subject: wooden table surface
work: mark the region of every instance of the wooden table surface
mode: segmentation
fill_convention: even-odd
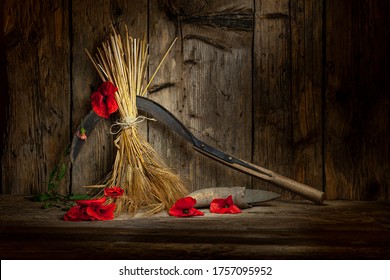
[[[324,205],[316,205],[306,201],[288,201],[278,200],[265,203],[259,206],[244,210],[242,214],[230,215],[211,214],[206,209],[204,217],[179,218],[168,216],[165,212],[147,217],[140,215],[132,217],[123,214],[111,221],[97,222],[67,222],[62,219],[64,212],[58,208],[41,209],[42,204],[30,201],[20,196],[1,195],[0,200],[0,259],[390,259],[390,202],[326,201]]]

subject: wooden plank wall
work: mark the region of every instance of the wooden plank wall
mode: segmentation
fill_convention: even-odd
[[[323,185],[323,165],[322,152],[323,134],[322,125],[323,119],[322,96],[322,50],[322,36],[323,32],[322,25],[323,6],[321,1],[271,1],[261,0],[256,2],[256,15],[254,59],[255,63],[253,100],[254,116],[254,140],[254,161],[260,165],[310,185],[321,189]],[[290,193],[283,193],[284,198],[290,197]],[[265,187],[265,183],[257,182],[255,183]]]
[[[4,35],[5,25],[4,17],[4,13],[0,13],[0,45],[5,47],[0,47],[0,81],[1,87],[0,102],[0,132],[2,136],[0,140],[0,144],[2,148],[0,150],[0,161],[3,157],[3,148],[5,144],[5,132],[7,128],[7,118],[8,94],[8,83],[7,72],[6,67],[7,69],[6,48],[6,40]],[[3,0],[0,3],[0,11],[4,11],[5,4]],[[2,168],[0,168],[0,177],[2,173]],[[2,188],[1,186],[0,193]]]
[[[389,64],[389,35],[390,1],[348,0],[271,0],[209,1],[157,0],[127,1],[123,0],[47,1],[19,1],[7,0],[1,2],[1,20],[0,80],[3,84],[1,97],[4,119],[1,123],[3,145],[1,152],[1,193],[27,194],[45,191],[49,172],[57,163],[83,118],[90,110],[89,95],[101,84],[84,51],[84,47],[93,52],[110,31],[111,24],[120,29],[127,24],[132,35],[139,37],[146,34],[150,43],[150,76],[174,37],[178,40],[151,86],[148,96],[170,109],[199,139],[225,151],[327,192],[330,199],[388,200],[390,182],[389,167],[390,157],[389,138],[390,124],[389,97],[390,85],[386,76]],[[191,190],[208,187],[237,185],[280,191],[284,198],[292,198],[289,194],[258,180],[226,168],[194,152],[188,144],[158,123],[150,123],[143,131],[157,151],[186,182]],[[88,139],[88,147],[74,164],[61,186],[62,190],[80,192],[83,185],[96,183],[109,172],[113,158],[112,137],[106,134],[110,121],[105,121]]]
[[[251,135],[252,123],[251,107],[252,99],[252,78],[250,74],[252,70],[253,2],[246,0],[237,2],[220,0],[214,1],[195,1],[191,4],[186,1],[177,1],[174,6],[171,1],[162,1],[162,7],[171,19],[159,16],[161,12],[156,1],[151,1],[150,28],[150,41],[161,42],[151,46],[151,69],[152,73],[162,55],[177,35],[180,39],[169,59],[153,84],[154,90],[148,95],[169,109],[201,140],[217,148],[250,161],[252,152],[252,139]],[[151,124],[149,132],[150,141],[188,183],[191,189],[197,189],[216,186],[251,186],[251,178],[236,171],[230,170],[193,151],[191,147],[169,131],[161,134],[162,127],[157,124]],[[171,85],[167,88],[162,89],[162,85]],[[239,25],[246,20],[250,23]]]
[[[388,71],[390,64],[390,28],[390,6],[389,1],[340,1],[332,0],[327,2],[326,38],[327,44],[326,55],[328,79],[326,86],[327,117],[325,129],[327,133],[325,155],[326,179],[327,191],[331,197],[342,199],[363,199],[375,200],[389,199],[389,190],[390,175],[389,171],[390,153],[390,103]],[[336,33],[329,32],[337,29]],[[334,8],[337,4],[338,10]]]
[[[70,93],[70,66],[69,13],[67,1],[29,1],[5,1],[3,13],[3,35],[6,40],[6,66],[8,81],[8,93],[2,90],[2,94],[8,94],[9,103],[7,107],[7,127],[2,157],[2,193],[34,193],[44,190],[51,169],[61,157],[69,141]]]

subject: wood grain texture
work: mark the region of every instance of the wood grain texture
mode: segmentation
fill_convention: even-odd
[[[2,188],[4,193],[35,193],[45,191],[49,174],[59,161],[69,141],[70,76],[69,71],[69,26],[68,1],[5,1],[3,13],[4,21],[4,33],[7,39],[6,56],[8,84],[9,105],[7,117],[8,126],[2,156]],[[66,191],[69,184],[65,181],[60,191]]]
[[[324,177],[323,166],[323,120],[324,116],[323,107],[323,14],[323,1],[300,0],[291,2],[291,88],[292,146],[293,152],[292,175],[296,180],[322,190]]]
[[[182,40],[178,39],[165,60],[150,86],[148,93],[149,98],[156,101],[173,113],[178,119],[184,121],[183,105],[182,97],[183,83],[182,66],[183,62],[181,52]],[[157,121],[158,122],[150,122],[148,128],[148,140],[156,151],[164,160],[174,173],[179,175],[190,191],[191,187],[191,166],[192,150],[185,140]],[[154,0],[149,2],[149,78],[152,76],[161,60],[171,44],[178,35],[178,31],[175,26],[174,22],[170,22],[163,10],[162,2]]]
[[[388,259],[390,255],[390,204],[386,202],[365,202],[331,201],[321,206],[299,201],[273,201],[245,210],[241,214],[231,215],[212,214],[205,210],[205,216],[186,219],[179,219],[164,212],[150,217],[139,215],[132,217],[122,215],[112,221],[98,222],[67,222],[62,219],[64,212],[57,208],[42,210],[41,204],[27,201],[21,197],[0,196],[0,258],[5,259],[242,259],[359,259]]]
[[[5,145],[6,141],[5,137],[7,129],[7,114],[9,104],[8,87],[7,67],[6,50],[8,46],[7,42],[7,38],[5,34],[5,13],[4,15],[5,8],[5,4],[3,0],[0,3],[0,20],[0,83],[2,86],[2,94],[0,94],[0,136],[1,134],[0,144],[2,148],[0,148],[0,166],[1,164],[1,160],[3,157],[3,148]],[[0,194],[3,190],[2,180],[0,180]],[[0,169],[0,177],[3,177],[2,173],[5,172],[2,167]]]
[[[323,12],[322,1],[256,1],[256,9],[254,57],[254,91],[253,95],[254,119],[254,162],[278,173],[321,190],[323,189],[323,153],[322,126],[323,122],[322,95],[323,84],[322,59],[323,48],[322,37],[323,26],[322,19]],[[256,181],[254,185],[263,188],[270,188],[266,184]],[[283,192],[283,197],[291,199],[291,194]]]
[[[390,151],[389,130],[390,124],[389,97],[390,89],[387,74],[390,63],[389,48],[389,28],[382,28],[389,25],[389,17],[390,13],[388,1],[331,1],[327,1],[326,12],[327,16],[326,27],[327,53],[326,51],[328,81],[326,91],[327,108],[326,145],[325,161],[326,167],[326,186],[330,198],[362,200],[380,200],[389,199],[389,193],[388,188],[390,180],[389,173]]]
[[[291,88],[291,70],[290,21],[290,14],[289,1],[285,0],[277,1],[269,1],[257,0],[255,6],[254,66],[253,99],[254,117],[253,130],[253,162],[258,165],[264,167],[282,175],[293,178],[293,149],[291,135],[292,135]],[[256,187],[271,189],[281,192],[283,197],[287,198],[292,196],[288,193],[282,192],[277,188],[271,187],[267,184],[256,180],[253,185]]]
[[[149,97],[161,103],[177,116],[196,137],[217,148],[245,159],[251,160],[251,93],[252,81],[251,76],[252,38],[252,33],[238,27],[240,20],[235,20],[238,13],[249,20],[253,15],[252,1],[242,1],[238,4],[234,1],[196,1],[191,4],[182,1],[160,2],[160,7],[164,8],[166,17],[160,16],[157,1],[151,7],[150,25],[151,55],[151,72],[153,72],[159,60],[176,35],[180,37],[178,42],[153,84],[154,89],[169,84],[169,88],[150,92]],[[231,170],[194,152],[189,145],[168,131],[163,133],[158,125],[151,124],[149,132],[150,141],[156,148],[185,179],[190,182],[191,190],[217,186],[251,186],[251,178]],[[218,22],[210,23],[211,18],[219,18]]]

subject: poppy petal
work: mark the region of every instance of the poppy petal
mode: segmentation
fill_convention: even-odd
[[[94,92],[91,96],[91,104],[94,111],[97,115],[104,118],[108,118],[109,116],[109,114],[107,106],[105,102],[104,101],[104,96],[99,92]]]
[[[232,195],[230,195],[225,199],[227,200],[225,200],[227,205],[231,206],[235,204],[234,203],[233,200]]]
[[[191,197],[186,197],[184,198],[178,199],[174,205],[169,209],[169,214],[172,216],[180,217],[184,217],[197,216],[204,215],[204,213],[195,208],[194,207],[196,203],[196,199],[195,199]]]
[[[189,212],[190,216],[203,216],[204,214],[203,212],[195,208],[191,208],[190,210],[189,208]]]
[[[106,200],[106,197],[103,197],[99,199],[83,200],[77,200],[76,203],[81,206],[99,206],[103,204]]]
[[[215,210],[212,212],[210,209],[210,212],[219,214],[225,214],[229,212],[229,208],[221,208],[217,209],[213,209]]]
[[[178,208],[174,206],[172,206],[169,210],[169,214],[172,216],[181,217],[183,213],[183,210]]]
[[[232,214],[241,213],[242,211],[238,206],[234,205],[233,205],[229,207],[228,210],[230,214]]]
[[[108,114],[111,114],[117,111],[118,109],[118,105],[114,95],[110,95],[112,96],[108,96],[106,100],[106,104],[108,112]]]
[[[112,203],[108,205],[92,206],[88,206],[86,212],[89,216],[97,220],[112,220],[114,217],[114,211],[116,207],[117,206],[113,203]]]
[[[114,84],[108,81],[105,82],[104,81],[100,87],[99,87],[98,91],[103,95],[107,97],[109,96],[113,96],[118,89],[118,88],[114,86]]]
[[[69,209],[67,213],[64,216],[64,220],[69,221],[83,221],[94,220],[96,219],[88,215],[86,211],[87,207],[77,205]]]
[[[195,199],[191,197],[184,197],[186,198],[182,198],[178,200],[177,200],[175,204],[177,208],[182,209],[189,209],[194,207],[196,203],[196,199]]]
[[[211,203],[210,204],[210,212],[215,213],[219,213],[220,209],[224,209],[225,208],[227,204],[225,199],[213,199]]]
[[[114,187],[109,187],[104,189],[104,192],[105,196],[112,197],[114,198],[122,196],[124,193],[124,189],[121,188],[116,186],[112,186]]]
[[[114,212],[116,208],[116,204],[114,203],[110,203],[112,204],[104,205],[100,206],[100,210],[101,220],[112,220],[114,217]]]
[[[171,216],[182,217],[200,216],[203,216],[204,214],[203,212],[195,208],[184,209],[180,209],[175,207],[171,207],[170,211],[169,209],[169,213]]]
[[[79,217],[81,213],[80,208],[82,207],[78,206],[74,206],[70,208],[64,216],[64,220],[69,221],[80,221],[79,218]]]

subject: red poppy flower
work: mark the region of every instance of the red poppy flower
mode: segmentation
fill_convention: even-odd
[[[102,205],[107,199],[104,197],[100,199],[84,200],[80,200],[76,201],[77,205],[71,208],[64,216],[64,220],[69,221],[84,221],[105,220],[112,220],[114,217],[114,211],[117,206],[113,203],[106,205]]]
[[[104,191],[105,196],[109,197],[113,197],[114,198],[122,196],[124,192],[124,189],[121,188],[116,186],[112,186],[114,187],[105,188]]]
[[[99,87],[98,91],[94,92],[91,96],[91,102],[94,112],[98,115],[104,118],[108,118],[110,115],[118,110],[118,105],[115,99],[115,92],[119,89],[110,82],[108,81],[106,82],[105,82]]]
[[[241,213],[241,209],[236,206],[233,201],[232,195],[231,195],[225,199],[215,199],[211,202],[210,207],[210,211],[211,213],[228,214],[232,214]]]
[[[178,200],[177,200],[175,204],[170,208],[169,213],[172,216],[181,217],[198,216],[202,216],[205,214],[194,207],[196,203],[195,199],[191,197],[186,197]]]

